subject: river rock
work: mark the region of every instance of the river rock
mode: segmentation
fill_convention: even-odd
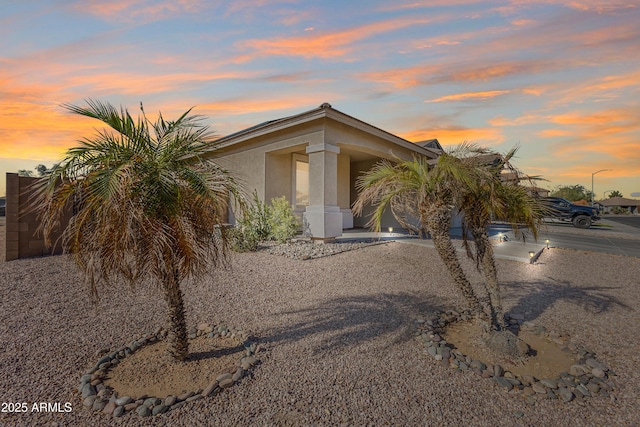
[[[159,404],[152,409],[152,415],[156,415],[164,413],[168,411],[169,407],[162,404]]]
[[[98,411],[102,411],[106,405],[107,403],[107,401],[99,398],[97,398],[94,402],[92,406],[92,410],[97,412]]]
[[[540,382],[542,384],[546,387],[551,389],[555,389],[558,387],[557,382],[556,380],[552,379],[541,379]]]
[[[133,400],[131,397],[127,396],[123,396],[118,398],[115,400],[116,405],[121,406],[127,405],[128,404],[132,402]]]
[[[83,405],[88,408],[91,408],[97,397],[96,395],[92,395],[87,397],[83,400]]]
[[[162,401],[160,400],[162,399],[150,397],[152,398],[148,398],[143,402],[143,406],[148,406],[146,407],[152,408],[155,406],[159,405]]]
[[[513,385],[507,378],[501,377],[495,377],[495,382],[500,386],[507,389],[507,391],[510,391],[512,388],[513,390]]]
[[[190,391],[177,396],[177,400],[180,401],[184,401],[195,394],[193,391]]]
[[[96,395],[96,390],[94,386],[89,383],[87,383],[83,386],[82,391],[82,397],[85,398],[92,395]]]
[[[605,366],[594,358],[590,358],[585,361],[585,364],[592,368],[597,368],[603,370],[605,370]]]
[[[150,408],[144,405],[137,407],[136,412],[137,414],[142,417],[147,417],[153,414]]]
[[[219,382],[219,387],[223,389],[231,387],[233,384],[234,383],[232,378],[226,378]]]
[[[114,411],[116,407],[116,406],[115,402],[108,402],[104,407],[102,411],[104,413],[108,415],[112,414]]]
[[[125,410],[128,411],[134,410],[140,406],[140,404],[136,402],[131,402],[131,403],[124,405]]]
[[[558,392],[561,399],[565,402],[570,402],[575,397],[572,391],[566,388],[560,388]]]
[[[219,383],[226,380],[231,380],[232,378],[232,374],[230,373],[223,373],[216,377],[216,381]]]
[[[541,383],[537,382],[535,383],[533,383],[531,387],[537,394],[545,394],[547,389]]]

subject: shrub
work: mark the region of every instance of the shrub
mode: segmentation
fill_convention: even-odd
[[[291,206],[284,196],[272,199],[270,206],[260,201],[254,190],[252,205],[247,208],[242,216],[236,219],[236,225],[231,232],[233,244],[233,249],[238,252],[256,251],[259,243],[265,240],[275,240],[280,243],[284,243],[297,234],[299,224]]]
[[[236,218],[236,224],[231,233],[233,244],[233,249],[238,252],[256,251],[259,243],[259,242],[268,239],[270,235],[269,217],[270,213],[269,206],[259,200],[256,190],[253,194],[253,203],[244,212],[240,217]]]
[[[272,199],[271,204],[269,218],[270,237],[280,243],[284,243],[296,235],[298,231],[299,225],[297,217],[295,215],[291,206],[284,196]]]

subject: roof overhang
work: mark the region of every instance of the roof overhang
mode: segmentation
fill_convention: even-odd
[[[276,132],[286,130],[299,125],[321,119],[330,119],[372,135],[429,158],[434,159],[440,156],[438,152],[429,148],[423,147],[395,135],[335,109],[329,103],[324,103],[320,107],[295,115],[275,120],[268,121],[263,123],[232,134],[228,135],[217,140],[216,150],[224,150],[241,143],[249,140]]]

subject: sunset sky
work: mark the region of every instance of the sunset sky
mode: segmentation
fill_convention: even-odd
[[[147,111],[161,111],[169,119],[195,106],[194,112],[206,116],[213,130],[222,136],[264,121],[299,113],[329,102],[336,109],[412,141],[437,138],[446,148],[467,140],[502,151],[521,145],[516,165],[525,172],[548,179],[540,187],[581,184],[590,190],[592,173],[607,168],[595,177],[596,199],[609,190],[619,190],[627,197],[640,189],[640,0],[545,0],[477,1],[473,0],[323,1],[285,0],[190,0],[34,1],[2,1],[0,23],[0,196],[5,194],[5,173],[34,168],[39,162],[51,167],[80,137],[92,135],[98,122],[72,115],[59,106],[63,103],[81,104],[88,97],[127,107],[136,115],[141,101]]]

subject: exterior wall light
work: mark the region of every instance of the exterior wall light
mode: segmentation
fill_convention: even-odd
[[[393,233],[393,227],[388,227],[388,231],[389,233]]]

